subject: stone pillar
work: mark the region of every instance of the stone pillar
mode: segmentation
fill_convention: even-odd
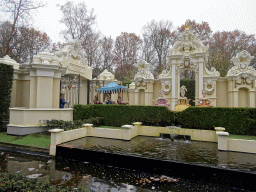
[[[233,93],[233,106],[231,107],[238,107],[238,98],[239,100],[238,95],[238,90],[234,90]]]
[[[203,82],[203,62],[199,62],[198,77],[199,75],[198,86],[199,90],[197,91],[199,91],[198,96],[199,94],[199,98],[202,98]],[[201,59],[203,59],[202,57]]]
[[[129,87],[129,105],[135,105],[135,84],[136,83],[132,82]]]
[[[228,151],[228,145],[227,136],[230,134],[227,132],[223,132],[223,130],[219,130],[221,131],[216,131],[216,135],[218,136],[218,150],[227,151]]]
[[[50,148],[50,152],[49,154],[53,156],[56,156],[56,145],[60,144],[62,141],[62,137],[61,132],[65,131],[63,130],[65,129],[52,129],[48,131],[51,133],[51,141]]]
[[[174,64],[172,64],[172,98],[171,109],[174,110],[175,106],[175,105],[176,99],[175,101],[176,97],[176,89],[175,91],[176,85],[176,65]]]
[[[12,90],[11,97],[11,101],[10,105],[11,109],[13,107],[17,107],[17,86],[18,74],[18,70],[16,69],[14,69],[13,80]]]
[[[54,108],[59,108],[60,92],[60,81],[61,73],[57,74],[59,75],[59,78],[55,77],[53,80],[53,91],[52,106]]]
[[[137,130],[137,135],[141,135],[141,128],[142,122],[134,122],[133,124]]]
[[[121,126],[123,129],[123,140],[131,140],[132,136],[132,134],[131,130],[133,126],[131,125],[125,125]]]
[[[249,107],[256,107],[255,104],[255,97],[256,91],[254,90],[249,90],[249,95],[250,101],[249,99],[250,104],[249,102]]]
[[[59,65],[58,59],[48,50],[45,50],[34,57],[33,63],[29,65],[28,70],[30,73],[30,97],[29,108],[59,108],[60,88],[60,81],[61,75],[65,70],[65,68]]]
[[[83,124],[83,127],[87,129],[87,136],[91,136],[90,128],[91,129],[93,125],[94,124]]]

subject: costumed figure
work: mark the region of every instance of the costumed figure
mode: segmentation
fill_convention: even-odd
[[[107,98],[105,101],[106,104],[113,104],[111,100],[110,99],[110,93],[109,95],[108,93]]]
[[[129,102],[125,103],[122,99],[122,97],[121,93],[120,93],[117,100],[117,104],[120,105],[127,105],[128,103]]]
[[[209,104],[211,104],[211,100],[210,100],[207,98],[206,97],[207,92],[204,88],[202,91],[203,98],[201,98],[198,100],[193,102],[197,102],[199,103],[195,106],[200,107],[211,107],[213,106]]]
[[[185,93],[187,90],[185,86],[183,85],[180,89],[181,96],[178,100],[174,109],[174,111],[182,111],[186,109],[190,106],[189,103],[190,99],[187,99],[187,97],[185,97]]]
[[[170,104],[167,103],[168,99],[167,100],[164,96],[164,91],[162,90],[158,91],[160,92],[160,96],[157,100],[157,103],[154,105],[162,106],[166,106],[170,109],[171,109]]]
[[[95,96],[95,98],[93,102],[95,103],[93,104],[103,104],[99,101],[98,96],[98,92]]]
[[[60,96],[60,103],[59,108],[64,108],[65,104],[69,102],[65,102],[64,97],[65,93],[61,93]]]

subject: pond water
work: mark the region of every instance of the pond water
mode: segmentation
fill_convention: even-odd
[[[0,151],[0,164],[1,172],[8,172],[14,174],[21,174],[31,178],[36,178],[41,182],[45,182],[46,180],[50,180],[52,184],[60,186],[70,186],[74,188],[80,187],[84,187],[91,192],[115,192],[119,191],[123,192],[130,191],[130,192],[137,191],[145,192],[154,191],[161,191],[165,192],[170,191],[175,192],[179,191],[182,192],[193,191],[197,192],[202,191],[216,192],[241,191],[247,191],[242,189],[237,189],[219,185],[200,182],[178,178],[174,178],[170,175],[167,176],[150,174],[145,172],[139,172],[135,170],[131,170],[102,165],[86,162],[44,158],[35,156],[4,151]]]
[[[196,141],[186,141],[165,139],[154,137],[138,136],[129,141],[125,141],[112,139],[89,137],[83,138],[65,143],[64,146],[83,149],[96,150],[107,152],[116,152],[125,154],[130,155],[134,155],[148,158],[152,158],[166,160],[171,160],[190,163],[207,165],[233,169],[249,172],[256,173],[256,155],[254,154],[231,152],[224,152],[218,151],[217,143]]]
[[[134,170],[120,168],[82,161],[76,161],[64,159],[53,159],[18,153],[4,151],[0,151],[0,171],[15,174],[21,174],[31,178],[36,178],[42,182],[49,180],[57,186],[70,186],[74,188],[80,187],[84,187],[90,191],[101,192],[128,191],[162,191],[166,192],[170,191],[174,192],[201,191],[217,192],[238,191],[246,191],[248,190],[234,188],[210,183],[206,183],[193,180],[193,178],[189,179],[180,178],[169,175],[160,175]],[[236,153],[230,152],[218,152],[216,143],[200,142],[192,142],[164,140],[159,138],[149,137],[143,137],[139,136],[128,142],[124,141],[89,137],[65,143],[65,145],[88,148],[94,150],[100,150],[112,152],[126,153],[145,157],[162,158],[201,164],[208,164],[214,166],[221,166],[253,172],[256,166],[256,156],[251,154]]]

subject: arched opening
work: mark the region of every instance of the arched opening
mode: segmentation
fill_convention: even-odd
[[[186,95],[185,96],[189,99],[190,99],[189,103],[191,106],[195,106],[195,102],[192,102],[195,100],[196,84],[195,85],[196,78],[196,74],[194,70],[189,68],[186,69],[181,71],[180,76],[180,86],[179,88],[184,85],[187,89]]]
[[[138,98],[139,100],[138,104],[141,105],[145,105],[145,90],[141,89],[139,90],[139,94]]]
[[[248,89],[246,88],[240,88],[238,92],[238,107],[249,107],[249,98]]]

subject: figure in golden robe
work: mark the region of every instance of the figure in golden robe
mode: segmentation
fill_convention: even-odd
[[[187,90],[185,86],[183,85],[180,89],[181,96],[178,100],[175,106],[174,111],[182,111],[186,109],[190,106],[189,103],[190,99],[187,99],[187,97],[185,97],[185,93]]]

